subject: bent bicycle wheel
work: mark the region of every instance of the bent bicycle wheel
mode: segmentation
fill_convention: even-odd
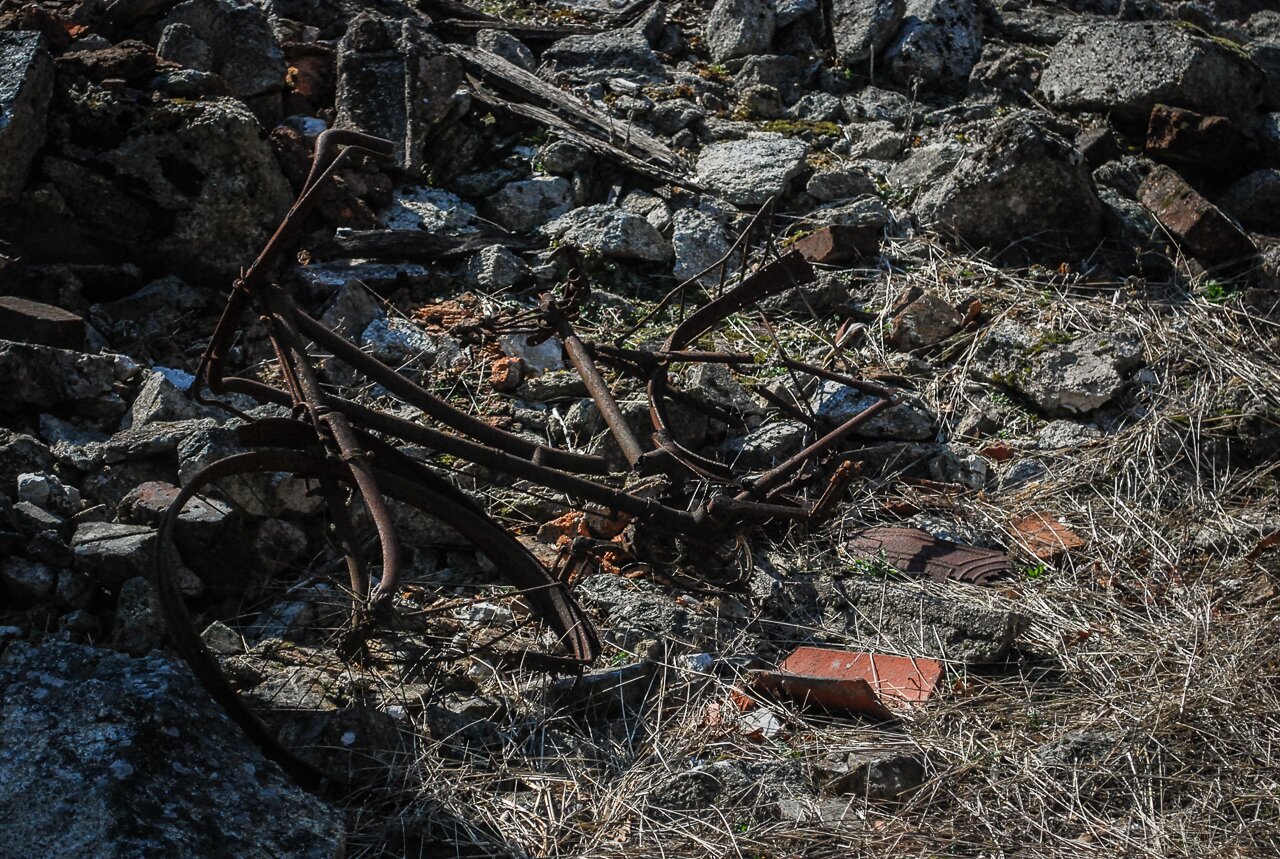
[[[431,523],[439,547],[420,546],[421,556],[406,569],[399,588],[380,612],[368,613],[359,577],[351,574],[351,558],[361,556],[358,534],[339,528],[323,548],[280,569],[261,569],[240,578],[247,586],[194,616],[178,587],[184,562],[173,537],[181,512],[194,497],[221,494],[219,484],[241,491],[257,476],[286,475],[334,487],[347,483],[349,472],[341,462],[304,451],[273,449],[233,455],[202,470],[174,500],[162,523],[157,548],[157,590],[176,645],[208,691],[264,752],[310,790],[336,792],[357,787],[386,769],[404,749],[400,736],[443,690],[479,691],[506,672],[525,670],[574,672],[593,661],[599,649],[592,627],[568,592],[524,546],[442,480],[373,470],[381,490],[400,505],[397,513]]]

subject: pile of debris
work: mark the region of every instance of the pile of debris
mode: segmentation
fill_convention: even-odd
[[[1048,572],[1095,566],[1105,538],[1084,506],[1044,487],[1102,450],[1139,449],[1155,466],[1249,472],[1280,451],[1280,366],[1231,340],[1215,360],[1250,354],[1248,367],[1207,394],[1185,392],[1194,352],[1136,307],[1166,284],[1191,304],[1230,301],[1274,346],[1280,264],[1280,46],[1280,13],[1238,2],[904,0],[581,0],[566,4],[253,0],[0,0],[0,676],[0,817],[0,852],[65,852],[112,837],[122,850],[196,850],[211,826],[268,852],[339,855],[346,844],[395,856],[465,842],[520,854],[553,848],[502,834],[501,795],[528,818],[583,814],[546,801],[547,784],[581,777],[631,791],[615,758],[650,713],[676,707],[714,742],[797,749],[816,731],[859,731],[857,742],[794,765],[691,751],[611,818],[618,833],[574,836],[573,850],[648,847],[644,827],[731,809],[748,829],[781,823],[839,831],[850,808],[896,807],[967,766],[922,753],[928,708],[963,700],[977,675],[1012,676],[1078,642],[1027,593]],[[174,804],[173,772],[241,773],[189,807]],[[73,833],[56,823],[79,781],[94,784],[94,810]],[[183,708],[218,726],[217,755],[184,742]],[[40,760],[69,750],[75,760],[40,788],[48,802],[28,802]],[[1275,505],[1236,541],[1264,559]],[[445,800],[432,793],[461,771],[491,786]],[[1194,401],[1193,437],[1163,417]],[[73,707],[86,683],[107,703],[93,712]],[[362,816],[371,807],[396,808],[399,830]],[[238,736],[207,704],[210,693],[246,732]],[[104,757],[104,742],[138,749]]]

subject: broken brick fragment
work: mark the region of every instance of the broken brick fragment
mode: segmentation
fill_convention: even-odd
[[[832,711],[858,713],[884,719],[929,699],[942,673],[942,665],[935,660],[919,657],[904,657],[819,647],[798,647],[774,670],[755,674],[755,687]]]
[[[14,296],[2,296],[0,300],[0,339],[37,344],[71,350],[83,349],[85,341],[85,329],[83,319],[78,315],[59,307]]]
[[[864,258],[874,257],[878,252],[882,229],[877,226],[830,225],[817,230],[792,243],[791,248],[799,253],[809,262],[823,264],[836,264],[854,262]]]
[[[1235,223],[1196,191],[1172,169],[1162,165],[1152,170],[1138,188],[1138,199],[1192,254],[1206,262],[1214,264],[1251,259],[1257,251],[1253,242]]]
[[[1239,166],[1238,160],[1242,146],[1241,136],[1230,119],[1223,116],[1206,115],[1157,103],[1150,114],[1145,146],[1147,153],[1158,160],[1194,165],[1200,168],[1221,172],[1231,170]]]
[[[512,392],[516,390],[523,378],[521,362],[519,358],[499,357],[492,363],[490,371],[489,380],[492,387],[499,392]]]

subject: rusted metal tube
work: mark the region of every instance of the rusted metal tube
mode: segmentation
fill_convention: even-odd
[[[548,311],[549,322],[560,337],[565,351],[581,378],[628,463],[635,470],[646,452],[627,423],[609,387],[593,361],[588,350],[563,314],[556,311]]]

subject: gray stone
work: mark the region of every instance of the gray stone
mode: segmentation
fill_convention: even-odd
[[[905,85],[917,79],[926,86],[957,87],[965,84],[981,54],[982,46],[982,19],[975,0],[908,0],[901,28],[884,54],[882,64],[892,78]]]
[[[842,62],[849,67],[857,67],[881,52],[897,32],[907,7],[905,0],[833,0],[831,11],[831,27],[836,49]]]
[[[397,230],[424,230],[430,232],[474,232],[475,228],[471,226],[476,214],[475,208],[451,192],[427,186],[411,186],[396,189],[392,195],[392,203],[380,217],[387,228]]]
[[[1059,450],[1082,447],[1101,437],[1101,431],[1092,424],[1084,424],[1064,419],[1050,421],[1038,431],[1036,437],[1036,446],[1042,450]]]
[[[267,518],[289,515],[312,515],[323,509],[323,499],[309,491],[306,481],[287,475],[286,474],[248,474],[229,477],[216,483],[217,492],[249,516]],[[181,441],[177,448],[180,484],[186,486],[198,471],[215,461],[229,455],[244,451],[234,430],[219,428],[206,428],[190,434]]]
[[[1097,190],[1099,198],[1108,211],[1109,217],[1109,233],[1121,242],[1138,249],[1160,249],[1167,240],[1163,229],[1151,213],[1144,206],[1111,187],[1099,186]]]
[[[74,516],[81,508],[81,498],[79,490],[73,486],[67,486],[54,474],[43,472],[19,474],[17,480],[17,497],[19,501],[25,501],[65,517]]]
[[[155,422],[115,433],[103,442],[92,442],[84,444],[75,457],[77,467],[89,470],[105,465],[132,462],[174,453],[186,438],[201,431],[214,428],[218,423],[209,417],[200,419],[170,422]],[[55,448],[55,453],[61,458],[68,457],[63,444],[59,443]]]
[[[837,630],[860,649],[913,654],[958,661],[968,665],[988,664],[1001,661],[1008,655],[1016,635],[1025,622],[1006,602],[990,594],[970,596],[959,588],[923,582],[904,582],[866,578],[822,579],[817,587],[825,628]]]
[[[286,66],[283,52],[276,40],[267,17],[254,3],[231,0],[187,0],[172,9],[163,22],[163,26],[182,25],[189,31],[181,40],[185,48],[198,50],[197,41],[206,48],[207,64],[190,66],[200,71],[213,71],[226,81],[232,95],[244,99],[280,89],[284,84]],[[157,55],[169,59],[164,50],[165,40],[162,36]]]
[[[1143,364],[1142,343],[1132,333],[1090,334],[1065,342],[1053,335],[1041,335],[1013,321],[1006,320],[986,331],[971,367],[977,377],[1005,386],[1024,396],[1048,414],[1070,416],[1094,411],[1112,401],[1123,389],[1129,374]]]
[[[632,650],[644,640],[656,637],[696,647],[715,641],[715,619],[697,614],[679,604],[673,599],[653,586],[642,582],[634,582],[620,576],[602,574],[588,577],[579,584],[577,593],[580,599],[599,610],[604,616],[602,636],[606,642],[625,650]]]
[[[831,795],[852,794],[871,800],[898,800],[923,784],[925,776],[925,759],[919,752],[887,748],[854,752],[814,768],[819,790]]]
[[[940,483],[959,484],[975,491],[984,488],[989,476],[989,467],[986,459],[978,454],[958,448],[944,447],[938,454],[930,459],[927,464],[927,471],[930,479]]]
[[[1078,26],[1051,50],[1040,81],[1040,89],[1054,107],[1065,110],[1109,112],[1117,119],[1145,128],[1151,109],[1158,103],[1243,120],[1250,118],[1260,105],[1263,73],[1246,55],[1200,35],[1183,26],[1167,22],[1099,22]]]
[[[157,58],[181,65],[186,69],[209,74],[213,64],[212,52],[209,46],[200,36],[194,28],[185,23],[174,22],[166,25],[157,43],[156,50]]]
[[[1022,111],[997,121],[985,146],[966,155],[938,184],[926,188],[917,198],[913,208],[921,223],[975,246],[990,246],[999,250],[1011,242],[1034,236],[1046,241],[1070,239],[1088,243],[1100,237],[1104,225],[1102,205],[1095,192],[1087,166],[1069,138],[1059,133],[1051,116],[1037,111]]]
[[[887,408],[858,426],[854,433],[858,437],[877,439],[920,440],[931,438],[936,420],[919,401],[909,397],[898,405]],[[817,417],[828,424],[835,425],[842,424],[879,402],[880,398],[832,380],[824,380],[814,393],[811,404]]]
[[[13,431],[0,427],[0,495],[13,499],[17,499],[17,479],[20,474],[34,471],[48,471],[53,467],[54,458],[48,446],[33,436]]]
[[[547,222],[568,212],[573,206],[573,192],[572,183],[563,177],[540,176],[530,179],[508,183],[496,192],[490,200],[490,209],[495,220],[512,231],[522,233],[533,231]]]
[[[201,634],[201,638],[206,647],[216,654],[226,656],[235,656],[245,652],[245,644],[243,638],[236,632],[221,621],[213,621]]]
[[[949,176],[970,150],[966,147],[956,143],[948,143],[932,144],[911,150],[905,159],[894,165],[888,174],[887,181],[894,191],[910,196],[939,184]]]
[[[711,363],[695,363],[690,366],[683,376],[683,387],[687,395],[704,404],[739,416],[750,422],[758,422],[764,414],[761,404],[750,394],[726,365]]]
[[[876,193],[877,189],[875,181],[863,171],[855,167],[847,166],[816,170],[805,187],[805,192],[821,202],[833,202]]]
[[[581,398],[587,396],[587,389],[580,375],[575,370],[553,370],[525,379],[519,389],[519,395],[526,401],[539,403]]]
[[[343,815],[297,787],[234,726],[201,689],[186,666],[159,655],[138,659],[86,646],[52,642],[39,646],[11,643],[0,660],[0,785],[0,855],[82,856],[88,859],[148,855],[207,855],[339,857],[344,851]]]
[[[714,62],[722,62],[729,59],[768,52],[774,36],[776,24],[774,0],[717,0],[707,19],[704,31],[704,40]]]
[[[492,245],[482,249],[473,255],[468,262],[466,276],[469,283],[486,290],[494,291],[505,290],[524,280],[530,276],[530,270],[523,260],[503,245]]]
[[[1218,201],[1219,207],[1233,216],[1249,229],[1272,234],[1280,232],[1280,169],[1266,168],[1247,174],[1232,185]]]
[[[684,281],[699,274],[723,259],[729,250],[730,244],[723,225],[709,214],[695,209],[680,209],[672,217],[673,230],[672,244],[675,261],[673,273],[677,279]],[[720,279],[719,269],[707,273],[699,279],[699,283],[705,286],[716,284]],[[738,270],[732,259],[725,263],[729,277]]]
[[[326,307],[319,321],[326,326],[347,339],[356,339],[377,318],[383,315],[383,308],[381,302],[362,282],[351,280],[339,287]]]
[[[597,253],[612,259],[658,263],[672,258],[672,245],[643,217],[609,205],[594,205],[573,210],[543,226],[542,232],[559,242]]]
[[[541,171],[550,174],[570,177],[576,172],[587,172],[595,165],[595,157],[588,150],[569,140],[555,139],[542,146],[535,157],[535,164],[541,163]]]
[[[72,538],[71,547],[75,554],[77,569],[89,575],[109,591],[117,591],[128,579],[151,574],[154,561],[156,530],[149,526],[94,522],[79,525]]]
[[[1096,766],[1103,763],[1112,752],[1123,743],[1123,735],[1114,731],[1074,729],[1068,731],[1038,747],[1034,753],[1041,762],[1048,766],[1069,768]]]
[[[121,586],[117,601],[111,640],[113,647],[135,656],[141,656],[158,647],[164,639],[165,624],[156,590],[146,578],[137,577],[128,580]]]
[[[706,111],[694,102],[683,98],[674,98],[657,103],[650,113],[648,119],[658,131],[664,134],[672,135],[695,124],[706,115]]]
[[[799,98],[793,106],[788,109],[788,115],[799,120],[811,122],[838,122],[843,118],[844,112],[843,104],[838,97],[829,93],[819,91],[806,93]]]
[[[818,14],[820,10],[819,0],[776,0],[775,22],[778,29],[789,26],[804,17]]]
[[[22,31],[0,32],[0,201],[15,198],[24,187],[33,159],[45,140],[47,107],[52,94],[54,75],[53,63],[44,45],[44,39],[38,32]]]
[[[144,381],[121,425],[121,429],[140,428],[156,422],[170,423],[178,421],[208,419],[216,421],[224,421],[229,417],[228,413],[216,408],[201,405],[185,392],[177,387],[165,373],[153,370],[146,373]]]
[[[913,103],[906,97],[894,91],[869,86],[856,93],[842,98],[842,105],[848,120],[854,122],[865,120],[892,122],[899,130],[904,127],[915,110]]]
[[[1020,488],[1039,480],[1049,474],[1049,468],[1043,460],[1035,458],[1018,459],[1006,465],[1001,471],[998,477],[998,490],[1002,492]]]
[[[888,341],[897,349],[910,350],[928,347],[937,344],[958,331],[964,318],[962,314],[940,296],[931,291],[917,290],[918,294],[908,293],[894,316]]]
[[[476,47],[501,57],[516,66],[530,72],[535,70],[537,62],[533,54],[525,44],[509,33],[503,30],[480,30],[476,35]]]
[[[544,52],[542,58],[547,67],[544,73],[549,76],[562,76],[577,84],[601,82],[619,77],[632,82],[653,84],[667,80],[667,73],[661,61],[641,32],[627,29],[615,29],[596,34],[568,36],[556,42]]]
[[[378,316],[360,333],[359,344],[372,355],[385,363],[395,366],[411,365],[418,370],[431,367],[446,368],[464,363],[465,357],[460,342],[446,334],[429,334],[410,320],[399,316]]]
[[[774,196],[785,192],[793,178],[800,174],[804,167],[807,148],[804,142],[779,135],[763,135],[747,139],[711,144],[702,151],[697,164],[696,178],[699,183],[737,205],[758,206]]]
[[[892,161],[899,156],[905,144],[903,133],[897,130],[892,122],[884,121],[870,121],[865,123],[849,126],[846,131],[850,138],[849,156],[854,159]]]
[[[68,411],[88,417],[117,419],[125,412],[125,403],[115,385],[132,377],[138,370],[138,366],[125,356],[109,354],[94,355],[33,344],[0,341],[0,390],[5,391],[0,403],[0,410],[9,411],[31,408],[43,411]]]
[[[52,600],[58,579],[58,570],[46,564],[24,558],[10,557],[0,561],[0,586],[15,606],[29,606],[40,605]]]
[[[718,804],[741,804],[756,783],[736,761],[714,761],[674,775],[654,788],[649,797],[650,806],[671,811],[696,811],[709,808]]]
[[[735,465],[752,470],[763,470],[779,464],[801,449],[808,429],[804,424],[794,421],[776,421],[762,425],[745,436],[725,441],[724,449],[733,459]]]

